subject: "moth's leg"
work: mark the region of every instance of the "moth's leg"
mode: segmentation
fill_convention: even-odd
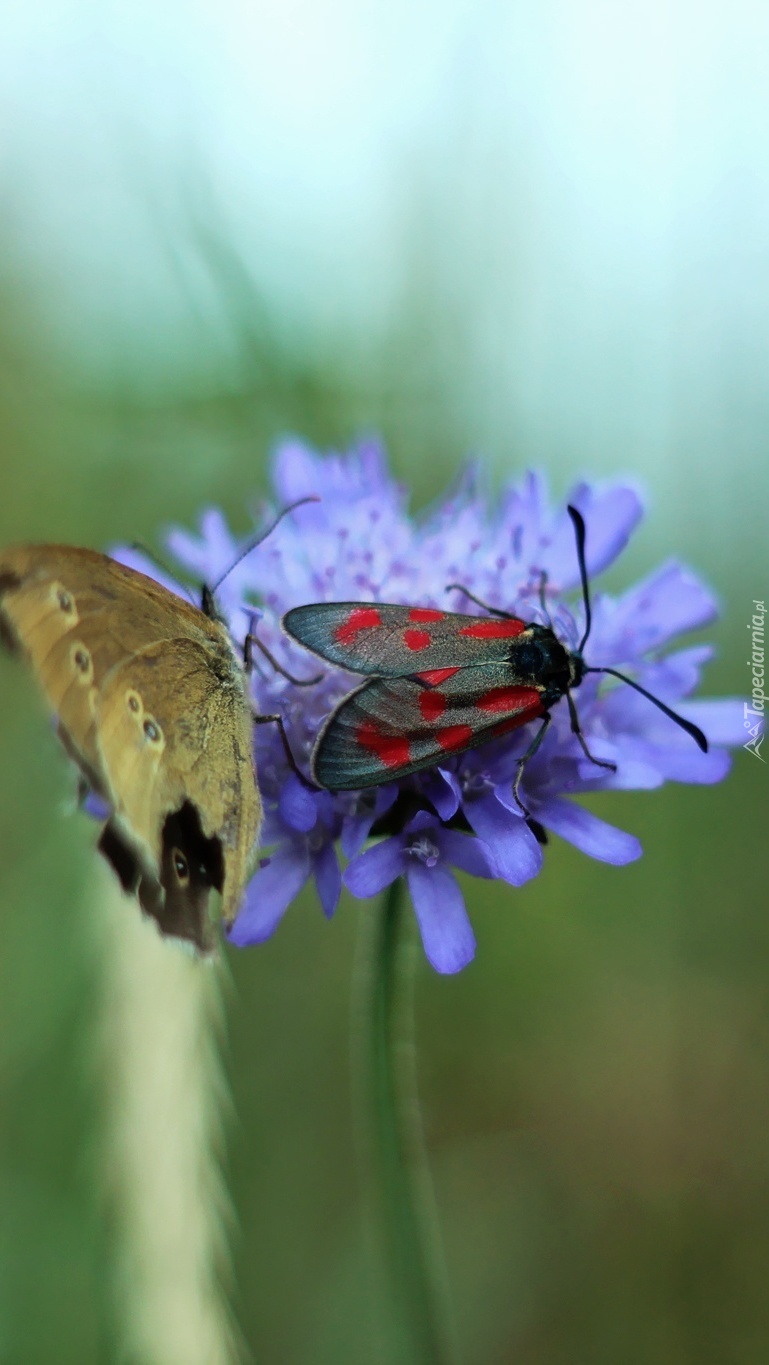
[[[532,758],[539,748],[544,738],[551,721],[551,715],[548,711],[544,716],[541,727],[534,736],[527,750],[517,762],[518,768],[513,787],[513,794],[514,798],[527,820],[531,819],[530,813],[520,797],[519,792],[520,785],[526,763]]]
[[[253,649],[255,645],[277,673],[296,686],[311,686],[317,684],[324,676],[322,672],[306,680],[298,679],[288,672],[277,660],[268,648],[255,633],[249,632],[245,638],[243,655],[245,672],[249,675],[253,671],[255,664],[253,653]]]
[[[614,762],[596,759],[589,750],[580,727],[577,711],[571,693],[567,690],[566,695],[569,710],[572,733],[576,736],[587,758],[597,766],[616,772],[617,766]]]
[[[546,847],[549,841],[547,832],[541,823],[531,816],[526,816],[526,823],[531,830],[539,844]]]
[[[277,725],[281,740],[289,766],[304,785],[311,791],[317,791],[324,790],[305,776],[299,768],[293,755],[285,728],[282,716],[278,714],[263,715],[253,711],[252,716],[254,724],[273,723]]]
[[[452,583],[446,586],[445,591],[448,592],[454,590],[461,592],[470,600],[487,612],[505,619],[512,619],[512,614],[501,609],[493,607],[482,600],[461,584],[457,583]]]

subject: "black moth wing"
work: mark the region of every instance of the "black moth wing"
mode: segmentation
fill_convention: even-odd
[[[541,688],[512,683],[510,665],[498,663],[451,671],[441,684],[429,687],[410,677],[371,679],[347,696],[330,716],[320,734],[312,757],[314,780],[330,790],[355,790],[393,781],[499,737],[545,714]]]
[[[282,626],[291,637],[325,660],[353,672],[395,677],[452,667],[457,668],[507,660],[512,642],[527,630],[526,622],[514,617],[475,616],[429,608],[377,603],[341,602],[312,604],[291,609],[283,618]]]

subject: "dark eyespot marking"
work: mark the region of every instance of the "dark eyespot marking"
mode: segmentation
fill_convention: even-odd
[[[91,663],[90,654],[82,647],[78,647],[75,651],[73,656],[74,662],[78,669],[83,673],[89,672]]]
[[[74,610],[74,603],[70,594],[63,589],[59,589],[57,593],[57,601],[62,611],[69,614]]]
[[[139,712],[141,705],[139,697],[134,693],[129,693],[127,697],[127,703],[130,710],[135,713]]]
[[[188,862],[185,856],[178,848],[174,848],[172,855],[173,866],[177,878],[180,884],[185,885],[189,882],[190,875]]]
[[[151,718],[147,718],[144,722],[143,727],[146,736],[152,743],[159,742],[161,735],[160,728]]]

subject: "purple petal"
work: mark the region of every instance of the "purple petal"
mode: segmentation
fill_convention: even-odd
[[[366,793],[357,800],[352,810],[345,815],[340,838],[340,844],[343,852],[348,859],[354,857],[360,850],[368,837],[373,824],[387,812],[397,799],[399,790],[396,784],[389,784],[375,789],[373,793]]]
[[[667,744],[644,742],[637,739],[633,741],[633,748],[637,757],[658,773],[661,779],[702,784],[711,784],[722,780],[731,767],[731,758],[724,749],[716,748],[704,753],[684,734],[682,743],[676,739]]]
[[[310,858],[303,840],[302,844],[285,844],[259,869],[248,885],[243,906],[227,935],[229,941],[240,947],[262,942],[271,936],[289,905],[308,880],[311,870]]]
[[[90,789],[80,803],[80,808],[91,818],[101,822],[107,821],[111,813],[111,809],[108,803]]]
[[[417,811],[417,813],[408,820],[404,827],[404,832],[408,834],[421,831],[428,829],[436,833],[440,829],[440,825],[434,813],[430,811],[422,809]]]
[[[196,537],[183,530],[176,528],[171,529],[166,537],[167,546],[175,558],[193,572],[200,581],[210,583],[235,562],[237,555],[236,543],[222,514],[218,509],[208,509],[200,518],[200,536]]]
[[[612,666],[638,659],[650,650],[658,648],[680,632],[693,630],[711,621],[716,613],[716,603],[712,594],[690,570],[675,561],[669,561],[614,603],[604,599],[599,601],[588,651],[590,664]]]
[[[702,666],[712,658],[714,652],[712,646],[702,645],[678,651],[661,660],[645,664],[638,674],[638,681],[651,692],[665,701],[672,703],[694,691],[699,682]]]
[[[318,495],[322,484],[321,463],[309,447],[299,440],[293,439],[282,441],[277,448],[274,457],[274,484],[281,501],[287,504],[306,496]]]
[[[491,851],[499,876],[514,886],[520,886],[538,874],[542,866],[543,857],[541,848],[522,816],[518,817],[504,808],[493,793],[465,804],[465,813],[471,826]]]
[[[318,817],[318,807],[315,793],[309,790],[294,773],[290,771],[284,783],[279,796],[279,811],[281,817],[289,828],[299,833],[308,833],[314,828]]]
[[[432,966],[439,972],[447,974],[459,971],[471,961],[475,953],[475,939],[459,886],[451,873],[439,864],[429,869],[416,859],[408,862],[406,876],[426,955]]]
[[[342,878],[344,884],[357,898],[369,898],[378,894],[401,874],[404,869],[403,839],[399,837],[385,839],[358,855],[347,867]]]
[[[733,745],[742,744],[748,737],[746,721],[751,728],[762,718],[744,710],[746,703],[740,698],[720,698],[689,701],[678,708],[683,716],[697,724],[703,731],[711,745]]]
[[[638,492],[631,487],[619,485],[611,486],[601,490],[594,490],[585,484],[573,491],[568,500],[582,512],[586,525],[586,563],[589,577],[593,578],[610,565],[625,547],[631,534],[643,515],[643,506]],[[546,565],[559,589],[573,588],[580,580],[574,529],[571,519],[564,509],[546,553]]]
[[[485,878],[492,878],[498,876],[496,863],[490,848],[479,838],[450,829],[441,829],[436,832],[436,843],[445,861],[472,875]]]
[[[339,864],[333,842],[327,842],[314,857],[314,874],[319,897],[324,914],[329,919],[333,916],[339,900],[342,885]]]
[[[543,803],[538,809],[537,816],[545,826],[593,858],[617,865],[623,865],[641,856],[642,848],[639,841],[633,836],[610,825],[581,806],[566,800],[554,799]]]
[[[461,788],[454,773],[438,769],[431,771],[420,779],[419,785],[422,792],[426,798],[434,807],[441,820],[448,821],[454,816],[461,802]]]
[[[112,546],[107,553],[118,562],[141,573],[159,583],[174,595],[186,601],[194,600],[194,593],[185,591],[182,585],[153,562],[140,550],[125,546]]]

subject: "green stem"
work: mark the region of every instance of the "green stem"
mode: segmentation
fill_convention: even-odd
[[[418,1099],[414,1019],[415,945],[404,924],[403,879],[398,877],[385,894],[379,907],[362,911],[360,952],[353,1022],[353,1049],[357,1060],[356,1095],[364,1173],[387,1265],[394,1310],[391,1320],[401,1341],[398,1362],[404,1361],[403,1348],[414,1365],[453,1365],[456,1360],[444,1264]]]

